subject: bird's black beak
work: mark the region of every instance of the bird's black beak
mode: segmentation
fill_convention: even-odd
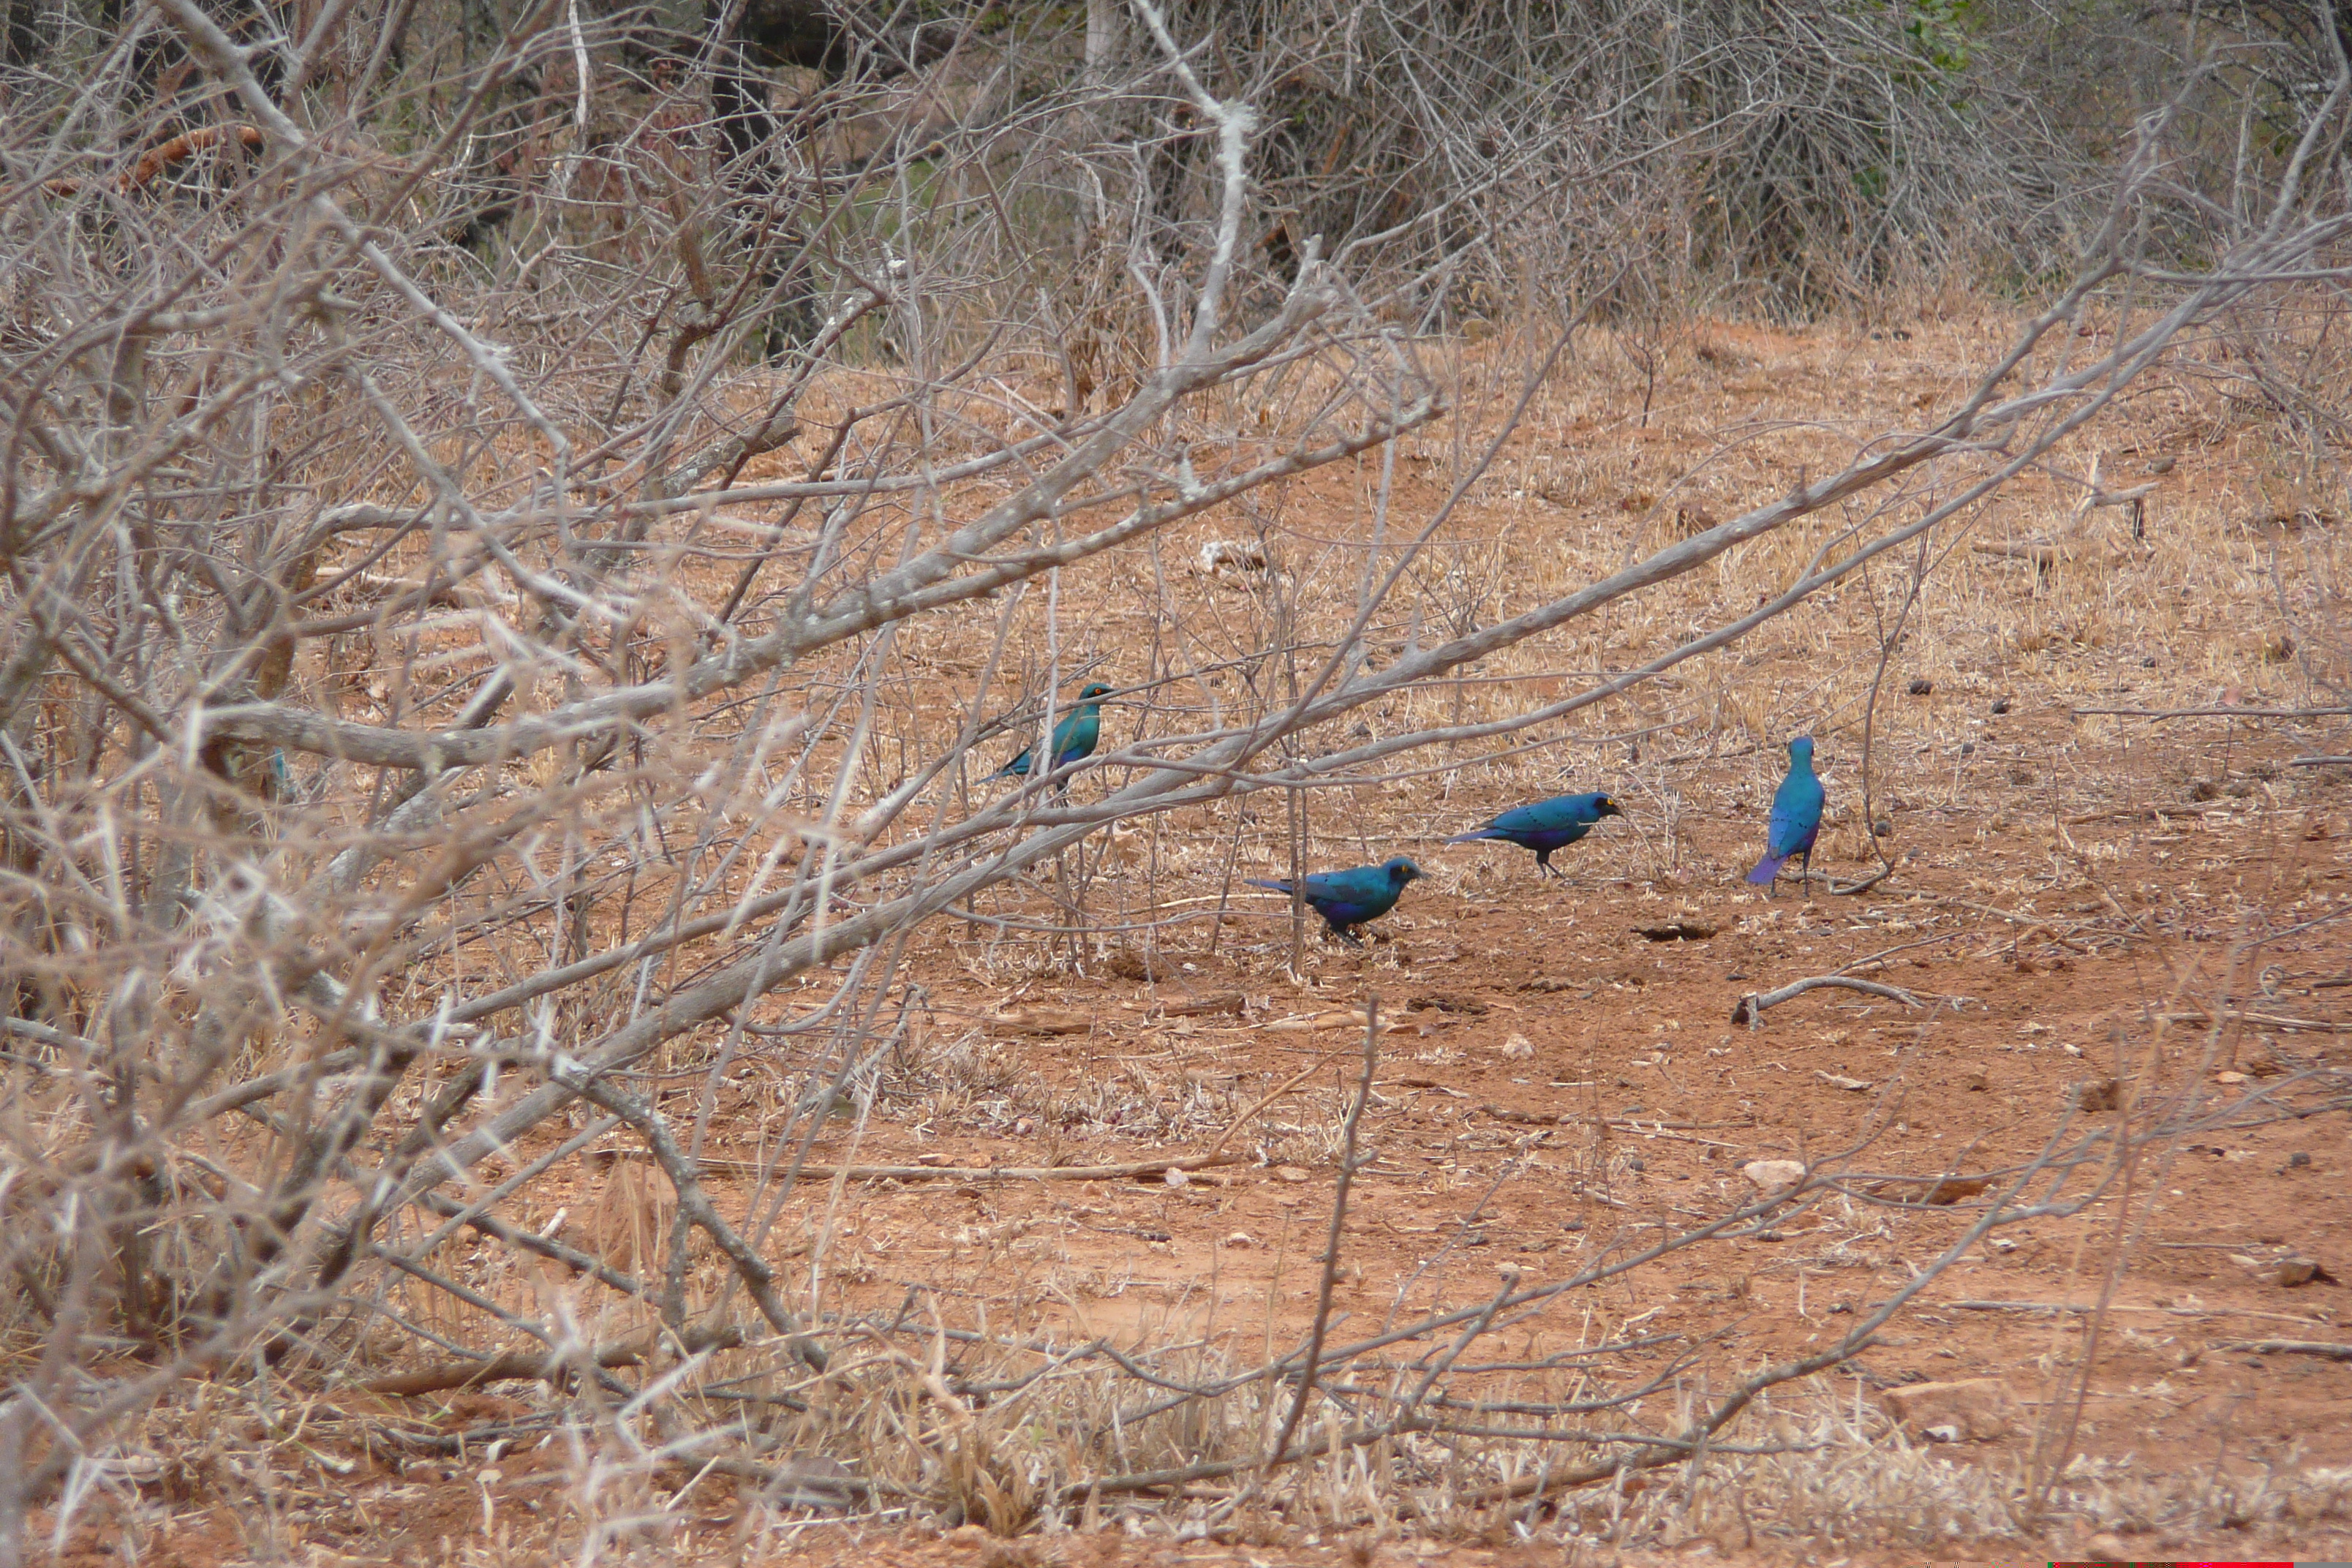
[[[1597,805],[1598,815],[1604,816],[1623,816],[1622,810],[1612,797],[1603,797]]]

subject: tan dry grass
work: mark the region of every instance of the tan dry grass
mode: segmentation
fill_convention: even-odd
[[[1900,802],[1969,805],[1951,784],[1955,752],[1978,734],[1987,700],[2308,701],[2329,673],[2278,658],[2280,610],[2311,610],[2343,575],[2339,530],[2263,528],[2290,477],[2261,461],[2260,432],[2218,423],[2179,386],[2102,434],[2120,463],[2158,448],[2180,459],[2144,547],[2127,547],[2105,514],[2087,525],[2117,560],[2036,570],[1947,540],[1881,709],[1879,788]],[[1721,512],[1827,460],[1838,428],[1872,427],[1950,386],[1981,337],[1923,330],[1896,364],[1853,332],[1768,333],[1725,325],[1711,330],[1773,370],[1726,384],[1724,349],[1671,367],[1696,390],[1655,410],[1667,440],[1627,438],[1627,374],[1601,335],[1560,375],[1376,635],[1376,647],[1437,635],[1461,616],[1495,617],[1608,570],[1695,506]],[[1825,848],[1834,864],[1863,859],[1851,751],[1871,679],[1875,617],[1891,615],[1900,589],[1869,580],[1845,585],[1728,649],[1538,736],[1546,749],[1423,763],[1390,783],[1309,795],[1310,858],[1342,862],[1437,834],[1512,796],[1614,773],[1656,803],[1632,878],[1671,889],[1707,865],[1681,831],[1685,816],[1753,815],[1778,773],[1777,742],[1795,729],[1823,735],[1841,805]],[[1159,569],[1119,556],[1064,573],[1053,637],[1065,671],[1097,665],[1125,683],[1165,671],[1153,722],[1193,729],[1222,710],[1258,710],[1278,692],[1266,645],[1277,627],[1310,643],[1343,625],[1365,563],[1359,528],[1376,468],[1299,484],[1248,519],[1203,519],[1164,542]],[[857,1458],[861,1474],[959,1509],[999,1531],[1022,1527],[1070,1476],[1245,1449],[1270,1410],[1247,1392],[1128,1431],[1108,1419],[1127,1386],[1098,1368],[1045,1379],[1000,1405],[959,1410],[894,1352],[806,1386],[821,1395],[783,1446]],[[1733,1529],[1826,1541],[1927,1541],[2022,1530],[2006,1485],[1979,1468],[1888,1446],[1832,1414],[1815,1417],[1810,1455],[1718,1460],[1696,1488],[1582,1507],[1554,1527],[1659,1545]],[[1824,518],[1729,554],[1712,572],[1400,700],[1370,720],[1383,733],[1501,715],[1647,653],[1788,582],[1840,524]],[[940,1016],[936,1044],[890,1066],[882,1089],[905,1112],[981,1133],[1022,1117],[1175,1142],[1214,1133],[1238,1097],[1173,1068],[1045,1095],[1022,1079],[1017,1048]],[[1226,874],[1278,870],[1275,810],[1261,802],[1200,806],[1144,826],[1141,856],[1094,871],[1086,913],[1113,924],[1221,898]],[[942,743],[993,625],[984,605],[909,628],[897,650],[919,695],[877,731],[852,803],[884,794],[909,758]],[[2091,1477],[2075,1505],[2098,1522],[2338,1520],[2343,1478],[2317,1472],[2240,1492]],[[543,898],[501,886],[473,904],[467,942],[415,965],[389,1001],[419,1011],[448,978],[546,963],[556,940]],[[2089,719],[2045,756],[2020,823],[2128,801],[2143,733],[2126,721]],[[1071,949],[1000,930],[979,935],[945,921],[918,950],[999,996],[1070,971]],[[621,1176],[576,1220],[614,1268],[646,1268],[669,1223],[652,1183]],[[1301,1502],[1333,1525],[1394,1519],[1400,1456],[1310,1468],[1296,1483]],[[1187,574],[1193,545],[1238,531],[1265,538],[1295,619],[1275,614],[1276,590]],[[455,1241],[426,1261],[514,1311],[544,1300],[505,1253]],[[1965,537],[1987,542],[2051,533],[2073,521],[2062,490],[2021,485]],[[622,775],[561,802],[588,848],[636,829],[635,781]],[[1274,1128],[1273,1158],[1325,1161],[1343,1101],[1318,1089]],[[1419,1458],[1459,1493],[1527,1472],[1532,1449]],[[1400,453],[1401,497],[1425,507],[1465,451],[1427,437]],[[1493,344],[1452,365],[1472,428],[1508,378]],[[389,1300],[415,1321],[454,1335],[478,1325],[444,1293],[400,1281]],[[1012,613],[1009,640],[1027,680],[1043,679],[1044,604],[1035,595]],[[300,676],[380,704],[397,693],[380,658]],[[1680,485],[1661,481],[1761,405],[1791,423],[1743,437]],[[678,796],[670,826],[730,837],[739,805]],[[857,1248],[838,1244],[813,1310],[873,1274]],[[1738,763],[1729,786],[1686,784],[1659,759],[1672,752]],[[577,1479],[581,1518],[608,1521],[627,1513],[593,1464]],[[1439,1489],[1416,1526],[1473,1535],[1488,1525]],[[1040,1296],[1115,1289],[1058,1275],[1048,1246],[1027,1259]],[[687,1282],[697,1307],[721,1298],[723,1271],[698,1253]],[[643,1327],[644,1311],[598,1310],[590,1342]],[[841,670],[796,671],[795,700],[819,703]],[[762,1117],[779,1115],[796,1086],[770,1074],[758,1082]],[[728,571],[681,557],[677,581],[699,595]],[[1498,873],[1484,862],[1440,870],[1453,888],[1490,886]],[[990,912],[1055,919],[1054,903],[1012,896]],[[653,1068],[685,1076],[702,1063],[681,1040]],[[563,1040],[597,1026],[587,1008],[550,1021]],[[455,623],[416,646],[461,652],[468,634]],[[751,840],[732,882],[743,886],[772,838]],[[719,1354],[693,1381],[723,1379],[750,1358]],[[264,1071],[301,1051],[286,1039],[250,1063]],[[671,888],[657,870],[635,895],[658,906]],[[2160,662],[2142,679],[2125,657],[2146,649]],[[1911,679],[1935,684],[1930,701],[1900,695]],[[1229,939],[1262,946],[1270,920]],[[784,1257],[828,1245],[809,1232]],[[232,1159],[267,1164],[260,1142]],[[766,1373],[748,1392],[786,1392]]]

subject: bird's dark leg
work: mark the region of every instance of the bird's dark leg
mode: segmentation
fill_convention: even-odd
[[[1801,887],[1809,900],[1811,896],[1810,882],[1810,847],[1801,855]]]
[[[1551,865],[1549,850],[1537,851],[1537,862],[1540,875],[1564,876]]]
[[[1361,949],[1365,943],[1348,928],[1332,921],[1329,928],[1332,933],[1342,942],[1351,947]]]

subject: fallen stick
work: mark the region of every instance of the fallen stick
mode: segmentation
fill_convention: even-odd
[[[2328,1033],[2352,1032],[2352,1023],[2296,1018],[2289,1016],[2236,1010],[2225,1010],[2222,1016],[2225,1021],[2235,1021],[2289,1032],[2297,1031]],[[2210,1013],[2200,1009],[2196,1011],[2158,1014],[2163,1022],[2209,1025],[2214,1020]]]
[[[1843,975],[1823,975],[1806,978],[1768,993],[1751,993],[1742,997],[1735,1007],[1731,1020],[1735,1024],[1746,1023],[1752,1028],[1760,1027],[1760,1012],[1816,988],[1830,987],[1853,990],[1894,1000],[1913,1008],[1923,1005],[1916,995],[1895,987]]]
[[[1340,1053],[1336,1051],[1322,1055],[1250,1108],[1233,1122],[1212,1146],[1205,1159],[1213,1160],[1223,1152],[1227,1143],[1240,1129]]]
[[[2263,1340],[2231,1342],[2217,1348],[2260,1353],[2289,1353],[2315,1355],[2336,1361],[2352,1362],[2352,1344],[2311,1341],[2269,1339]]]
[[[421,595],[425,606],[463,609],[478,609],[509,606],[520,602],[517,596],[494,589],[482,588],[454,580],[430,582],[404,576],[389,576],[365,572],[352,574],[340,584],[340,588],[393,595],[396,598],[415,598]]]
[[[2154,819],[2163,823],[2167,818],[2202,814],[2190,805],[2168,809],[2149,805],[2114,808],[2069,816],[2063,819],[2067,826],[2079,826],[2110,820],[2140,820]]]
[[[363,1384],[368,1392],[387,1396],[411,1396],[469,1388],[494,1382],[553,1379],[580,1367],[580,1358],[565,1351],[535,1350],[503,1353],[479,1361],[449,1363],[378,1377]],[[647,1333],[593,1349],[588,1357],[595,1366],[605,1368],[639,1366],[658,1344],[658,1334]],[[730,1325],[701,1338],[690,1348],[694,1351],[735,1349],[744,1342],[740,1330]]]
[[[1923,947],[1937,945],[1960,938],[1968,933],[1962,931],[1953,931],[1915,942],[1906,942],[1855,960],[1841,967],[1837,973],[1842,974],[1865,967],[1883,963],[1895,954]]]
[[[2294,719],[2352,714],[2352,707],[2339,706],[2296,709],[2263,709],[2220,705],[2170,710],[2151,710],[2097,706],[2071,709],[2071,716],[2099,715],[2139,718],[2158,721],[2189,717],[2215,717]]]
[[[2315,1327],[2333,1326],[2315,1319],[2250,1310],[2221,1307],[2189,1308],[2145,1306],[2107,1303],[2105,1310],[2110,1311],[2149,1313],[2186,1317],[2235,1316],[2288,1322]],[[2101,1310],[2097,1304],[2062,1302],[1993,1300],[1961,1300],[1940,1303],[1945,1308],[1960,1310],[1987,1311],[1996,1310],[2090,1313]]]
[[[2293,758],[2290,765],[2305,767],[2316,766],[2352,766],[2352,756],[2309,755]]]
[[[2025,542],[2015,543],[1979,542],[1970,545],[1972,552],[1988,556],[2030,562],[2042,571],[2070,563],[2119,565],[2135,558],[2130,551],[2106,547],[2093,540],[2071,539],[2054,542]]]
[[[1109,1165],[1045,1167],[862,1166],[802,1165],[799,1173],[804,1179],[858,1181],[881,1180],[1034,1181],[1129,1179],[1246,1163],[1254,1156],[1241,1152]],[[778,1168],[759,1161],[706,1158],[698,1163],[699,1171],[711,1173],[759,1175]],[[631,1149],[598,1152],[603,1158],[644,1158],[643,1151]]]

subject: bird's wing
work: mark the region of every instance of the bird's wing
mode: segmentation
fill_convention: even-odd
[[[1390,875],[1383,866],[1354,869],[1334,875],[1335,890],[1344,897],[1356,901],[1375,900],[1388,893],[1391,886]]]
[[[1497,819],[1497,824],[1517,831],[1559,831],[1573,827],[1589,826],[1596,820],[1590,802],[1582,797],[1559,797],[1519,808]]]
[[[1803,786],[1806,781],[1791,776],[1776,795],[1769,824],[1768,847],[1771,853],[1783,856],[1792,852],[1802,840],[1818,830],[1825,797],[1817,784],[1810,792]]]

